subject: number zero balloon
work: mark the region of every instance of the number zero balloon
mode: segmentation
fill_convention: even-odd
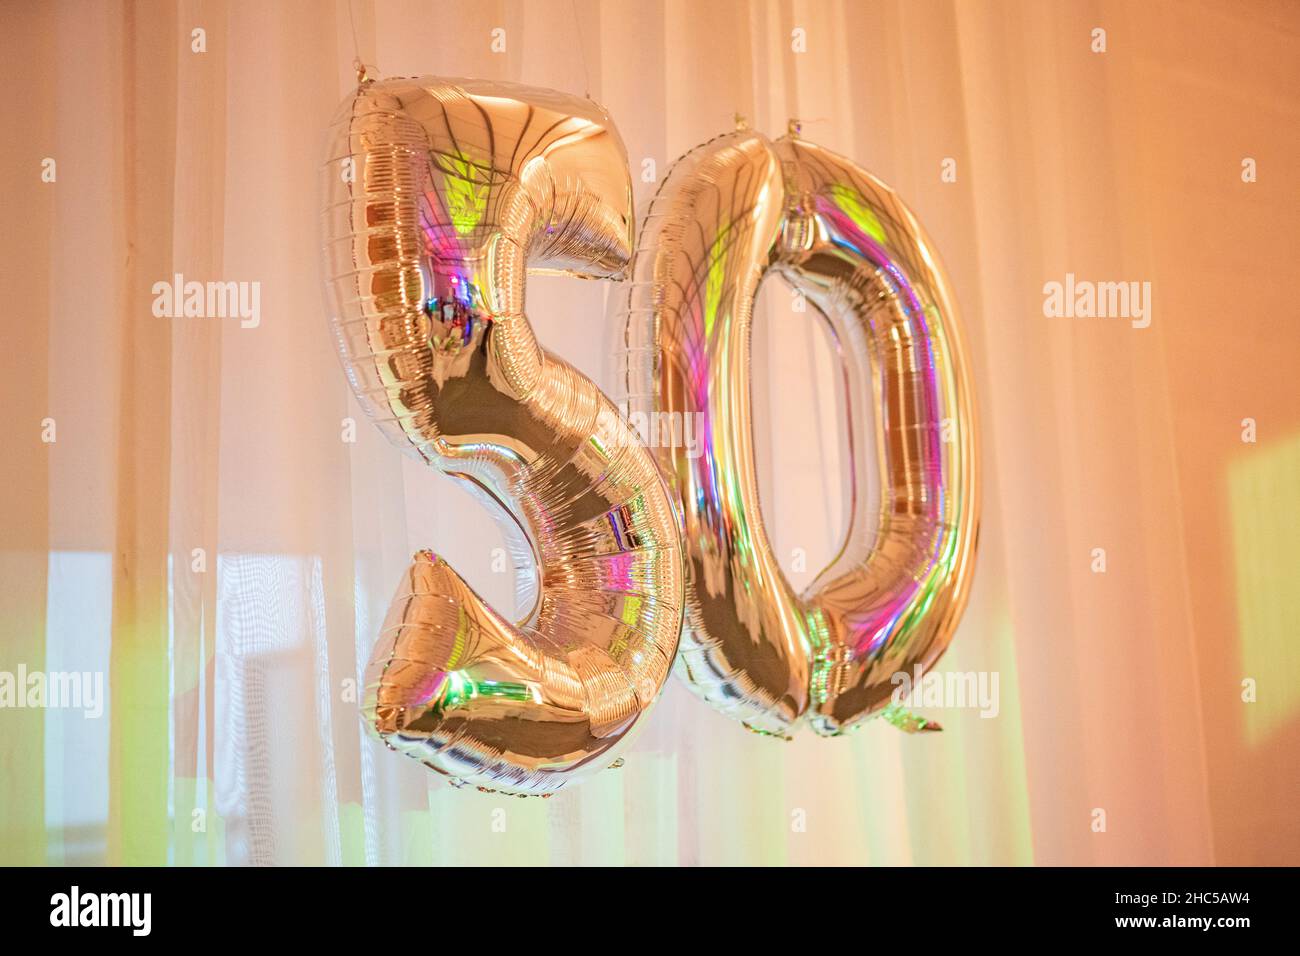
[[[850,161],[794,135],[772,142],[756,132],[738,129],[691,151],[671,168],[645,218],[625,299],[626,385],[630,415],[698,416],[702,455],[675,444],[656,449],[658,460],[681,500],[687,573],[686,624],[677,665],[683,677],[705,700],[757,731],[782,735],[806,720],[818,734],[833,735],[882,710],[903,730],[927,729],[928,723],[891,707],[894,674],[930,667],[948,646],[968,595],[975,555],[978,517],[978,462],[970,377],[955,308],[934,249],[917,220],[892,190]],[[792,322],[818,315],[828,322],[840,357],[851,454],[851,519],[840,553],[801,596],[794,593],[774,558],[761,518],[752,440],[750,362],[752,302],[763,278],[781,275],[815,307]],[[868,512],[869,445],[876,449],[881,491],[877,515]]]

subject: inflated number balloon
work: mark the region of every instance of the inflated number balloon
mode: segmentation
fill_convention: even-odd
[[[532,611],[517,625],[496,614],[440,557],[419,552],[398,590],[367,670],[364,710],[368,724],[387,744],[460,781],[518,793],[546,793],[607,764],[660,690],[675,655],[682,617],[684,577],[678,524],[654,461],[614,406],[589,379],[538,345],[524,312],[525,270],[536,267],[596,278],[622,274],[631,253],[631,187],[624,148],[607,114],[587,100],[512,84],[427,78],[366,83],[342,104],[332,127],[326,167],[325,258],[334,330],[352,388],[366,411],[397,444],[495,503],[507,532],[524,539],[541,577]]]
[[[974,559],[978,513],[976,444],[967,364],[953,305],[933,248],[914,216],[889,188],[843,157],[792,136],[776,142],[744,129],[718,138],[685,155],[671,170],[645,218],[626,304],[627,387],[632,414],[700,415],[703,455],[678,447],[659,448],[658,459],[681,497],[687,562],[687,627],[679,657],[680,671],[695,690],[713,705],[759,731],[783,734],[804,719],[820,734],[832,735],[889,706],[897,671],[931,666],[948,645],[967,598]],[[774,273],[786,278],[828,322],[838,348],[847,395],[853,490],[851,522],[841,553],[802,596],[794,594],[775,561],[762,524],[752,445],[749,375],[751,308],[760,280]],[[867,512],[867,442],[875,440],[882,497],[877,519]],[[903,729],[917,729],[918,721],[898,720]]]

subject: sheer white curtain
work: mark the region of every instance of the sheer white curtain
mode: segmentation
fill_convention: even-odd
[[[1287,562],[1299,527],[1300,421],[1290,368],[1300,340],[1284,285],[1300,230],[1290,170],[1297,159],[1300,17],[1287,5],[961,2],[339,2],[9,3],[2,8],[5,96],[3,276],[6,386],[0,667],[104,673],[105,712],[1,710],[3,862],[218,863],[1115,863],[1296,862],[1300,836],[1286,799],[1295,792],[1300,670],[1290,635],[1300,608],[1272,569]],[[914,740],[875,723],[848,739],[776,741],[747,734],[673,683],[624,766],[544,802],[457,791],[363,736],[354,687],[397,579],[416,547],[433,546],[497,607],[510,608],[512,581],[493,566],[502,542],[487,513],[453,485],[393,450],[352,403],[326,331],[317,257],[317,181],[324,124],[352,83],[357,51],[381,75],[476,75],[591,93],[619,122],[641,204],[677,155],[745,118],[774,135],[799,116],[805,136],[856,158],[902,192],[942,249],[969,329],[984,429],[985,496],[976,591],[944,668],[999,673],[999,715],[940,714],[946,732]],[[760,474],[772,543],[795,586],[806,585],[835,553],[845,511],[835,355],[821,331],[774,285],[761,296],[754,375]],[[530,282],[528,307],[541,340],[616,395],[618,332],[606,318],[607,285],[539,276]],[[1065,275],[1154,282],[1153,325],[1044,318],[1042,285]],[[260,321],[155,317],[152,286],[173,278],[259,283]],[[1243,678],[1260,681],[1253,711],[1240,701]],[[1238,439],[1245,417],[1261,422],[1256,445]],[[1259,181],[1241,181],[1242,157],[1258,159]]]

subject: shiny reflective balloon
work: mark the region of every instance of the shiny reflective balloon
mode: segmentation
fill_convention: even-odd
[[[526,270],[544,269],[588,277],[621,276],[631,255],[631,188],[624,147],[608,115],[588,100],[512,84],[428,77],[365,83],[341,105],[331,128],[325,170],[324,251],[332,324],[347,376],[363,408],[397,445],[468,486],[494,507],[510,538],[537,568],[530,613],[516,624],[491,609],[447,563],[430,551],[419,552],[400,584],[367,669],[363,712],[368,726],[388,744],[458,782],[523,794],[545,794],[609,764],[662,687],[678,646],[684,585],[678,523],[654,461],[612,403],[583,374],[538,345],[524,311]]]
[[[678,668],[690,685],[715,707],[760,732],[783,735],[806,720],[818,734],[835,735],[878,712],[906,731],[934,726],[898,711],[891,702],[896,672],[930,667],[948,646],[967,598],[974,562],[978,515],[978,466],[970,374],[954,306],[934,248],[912,213],[889,188],[850,161],[792,135],[774,143],[756,132],[740,130],[712,140],[680,159],[669,172],[645,219],[625,303],[626,385],[630,416],[698,416],[703,455],[669,443],[655,453],[681,500],[687,568],[687,610]],[[794,593],[774,558],[762,521],[753,452],[750,369],[752,302],[764,277],[782,275],[814,308],[787,321],[806,321],[814,314],[828,322],[842,362],[852,466],[851,521],[838,557],[801,596]],[[876,446],[881,492],[878,513],[869,513],[867,476],[871,443]]]

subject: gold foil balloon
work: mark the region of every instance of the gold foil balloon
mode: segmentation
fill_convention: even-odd
[[[977,457],[969,371],[952,300],[932,246],[916,219],[892,190],[850,161],[795,137],[772,141],[743,129],[699,147],[674,164],[648,211],[626,299],[627,392],[631,416],[696,416],[703,454],[671,444],[656,451],[681,500],[687,573],[687,621],[678,662],[681,674],[710,704],[761,732],[784,734],[805,718],[819,734],[833,735],[890,706],[896,672],[931,666],[950,643],[969,590],[978,528]],[[776,563],[761,520],[752,441],[750,351],[752,302],[763,278],[775,274],[788,280],[814,308],[784,321],[801,322],[816,314],[828,322],[842,361],[852,465],[851,517],[842,550],[803,595],[795,595]],[[868,512],[868,443],[875,442],[882,499],[876,516]],[[906,729],[923,729],[928,723],[891,710],[892,721]]]
[[[674,658],[682,617],[684,581],[678,523],[654,461],[616,409],[591,381],[537,343],[524,311],[526,270],[544,269],[588,277],[620,276],[631,255],[631,188],[624,147],[609,117],[591,101],[513,84],[426,77],[365,83],[342,104],[332,124],[325,166],[324,251],[333,329],[351,387],[371,418],[402,448],[466,484],[495,506],[510,538],[525,542],[541,577],[531,611],[516,624],[492,610],[441,558],[422,550],[401,582],[367,669],[363,711],[368,726],[388,744],[459,782],[519,793],[548,793],[617,759],[615,750],[656,698]]]

